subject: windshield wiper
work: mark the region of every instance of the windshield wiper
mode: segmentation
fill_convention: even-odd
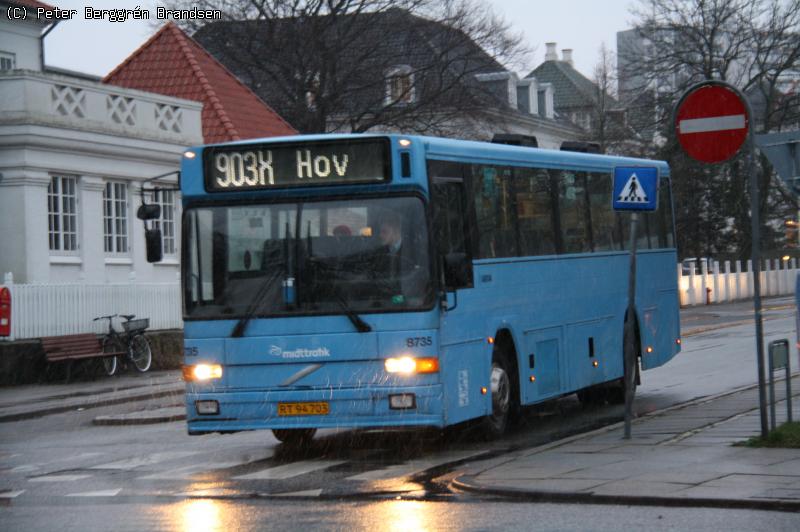
[[[372,330],[371,326],[367,323],[349,306],[344,298],[340,293],[336,287],[332,287],[332,292],[340,306],[341,306],[348,318],[355,327],[359,333],[371,332]]]
[[[273,272],[266,278],[246,310],[244,316],[239,319],[230,336],[236,338],[243,336],[249,322],[255,314],[255,312],[264,297],[268,293],[270,285],[280,276],[279,272]]]

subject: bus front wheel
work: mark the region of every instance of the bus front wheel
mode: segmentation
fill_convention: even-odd
[[[276,439],[285,444],[290,445],[297,445],[301,446],[306,445],[311,442],[316,432],[316,428],[309,428],[305,429],[273,429],[272,432]]]

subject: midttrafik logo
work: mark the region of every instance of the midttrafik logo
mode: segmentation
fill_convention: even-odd
[[[313,349],[303,348],[299,348],[292,350],[286,350],[273,344],[270,348],[269,353],[271,356],[280,357],[286,359],[298,359],[309,358],[330,357],[330,351],[325,347],[321,347]]]

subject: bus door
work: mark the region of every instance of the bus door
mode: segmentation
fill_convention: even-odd
[[[481,321],[480,308],[470,302],[473,285],[472,245],[469,230],[467,199],[462,164],[439,161],[430,161],[428,169],[432,193],[433,227],[443,309],[440,325],[440,342],[441,376],[446,392],[445,400],[446,423],[451,424],[485,414],[486,402],[479,392],[490,372],[485,354],[486,341],[476,329],[476,319]]]

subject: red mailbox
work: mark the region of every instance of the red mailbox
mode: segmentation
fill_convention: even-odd
[[[11,328],[11,295],[10,291],[7,287],[3,287],[0,291],[0,336],[10,336]]]

